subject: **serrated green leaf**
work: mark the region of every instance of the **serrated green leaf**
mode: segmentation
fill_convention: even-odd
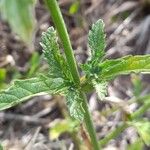
[[[60,53],[59,49],[58,38],[56,34],[56,32],[53,27],[49,27],[47,31],[42,34],[42,40],[41,45],[43,48],[44,55],[49,65],[50,69],[49,72],[50,70],[50,75],[53,77],[60,77],[65,79],[72,80],[72,76],[71,75],[70,70],[65,60],[61,54]]]
[[[71,116],[76,119],[80,121],[82,121],[84,118],[84,112],[85,114],[84,109],[82,106],[82,100],[79,95],[80,95],[78,90],[72,88],[71,87],[67,93],[66,98],[67,106]]]
[[[91,66],[87,63],[83,64],[80,64],[80,68],[84,71],[85,74],[88,74],[91,68]]]
[[[103,55],[104,57],[105,52],[104,51],[106,46],[105,39],[105,35],[106,37],[104,30],[104,23],[100,18],[97,22],[92,25],[92,29],[89,31],[88,40],[89,46],[91,50],[91,59],[92,61],[96,61],[102,59]]]
[[[85,73],[87,78],[91,79],[95,78],[93,79],[97,79],[99,77],[97,76],[101,71],[101,69],[98,65],[98,64],[95,66],[93,66],[89,63],[85,63],[87,64],[81,64],[80,67],[84,72]]]
[[[108,80],[112,79],[117,76],[120,75],[128,74],[133,73],[150,73],[150,55],[141,55],[133,56],[129,55],[118,59],[107,60],[101,64],[99,64],[99,68],[102,70],[99,75],[99,78],[102,80]]]
[[[83,64],[80,66],[82,70],[86,73],[86,76],[90,77],[94,78],[93,77],[101,71],[99,67],[98,66],[99,62],[102,61],[103,58],[105,54],[105,50],[104,52],[106,46],[105,39],[105,35],[106,37],[104,30],[104,23],[100,18],[96,23],[92,25],[92,29],[89,31],[88,40],[89,46],[91,50],[91,55],[89,61],[87,63]]]
[[[31,44],[32,40],[32,37],[35,24],[34,9],[34,5],[33,0],[1,0],[0,3],[0,10],[4,19],[8,21],[13,31],[19,35],[26,43]]]
[[[108,83],[106,82],[96,82],[95,80],[92,82],[97,94],[99,95],[97,96],[101,99],[99,100],[103,100],[107,94],[107,89]]]
[[[64,90],[67,90],[63,79],[61,78],[50,78],[44,75],[41,75],[41,76],[34,78],[23,80],[19,80],[15,81],[11,87],[10,88],[3,91],[0,91],[0,110],[3,110],[11,107],[31,98],[35,96],[41,95],[44,93],[51,93],[49,94],[62,93],[66,91]]]
[[[130,124],[136,128],[140,136],[143,140],[146,145],[150,146],[150,122],[145,120],[140,120],[142,121],[134,121],[130,123]]]

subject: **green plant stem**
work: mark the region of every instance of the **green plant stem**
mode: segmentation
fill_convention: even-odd
[[[99,141],[100,145],[103,146],[107,144],[111,139],[115,139],[119,134],[125,130],[128,126],[126,123],[122,123],[121,125],[111,132],[103,139]],[[133,120],[138,118],[144,114],[150,107],[150,103],[146,102],[146,103],[142,105],[144,106],[142,106],[131,115],[131,119]],[[141,100],[147,98],[148,100],[148,97],[147,96],[144,96],[139,98]]]
[[[82,92],[81,95],[82,100],[83,98],[83,107],[85,111],[85,119],[84,119],[86,127],[90,137],[92,144],[94,150],[100,150],[100,144],[98,144],[98,139],[97,141],[96,133],[94,129],[94,126],[92,122],[91,116],[89,112],[88,107],[86,95]]]
[[[55,25],[56,29],[57,29],[58,33],[63,45],[65,54],[66,56],[67,62],[69,66],[72,73],[72,75],[75,81],[79,84],[80,82],[79,78],[79,74],[77,68],[76,62],[74,56],[73,51],[69,37],[64,21],[59,7],[56,0],[44,0],[46,5],[48,8],[51,14],[51,16]]]
[[[127,128],[127,125],[123,123],[116,128],[116,129],[111,132],[103,139],[98,142],[102,145],[100,146],[102,146],[106,145],[109,141],[115,138],[122,132]]]
[[[144,106],[142,106],[136,111],[131,115],[132,120],[135,119],[139,118],[140,117],[149,109],[150,109],[150,102],[147,102],[142,105]]]
[[[66,56],[67,62],[70,68],[70,70],[72,74],[74,80],[77,85],[80,86],[80,79],[79,74],[77,68],[76,62],[74,56],[73,51],[69,37],[64,21],[61,13],[60,9],[56,0],[44,0],[51,14],[51,16],[58,32],[60,38],[63,45],[65,54]],[[100,150],[97,138],[96,137],[96,133],[94,129],[93,122],[92,124],[91,116],[88,109],[87,100],[85,94],[82,92],[81,91],[80,97],[81,97],[83,101],[83,105],[85,112],[85,117],[84,121],[86,125],[87,130],[91,139],[91,142],[94,150]]]

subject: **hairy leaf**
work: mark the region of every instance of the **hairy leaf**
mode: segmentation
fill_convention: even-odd
[[[82,106],[82,100],[79,95],[79,91],[75,89],[71,88],[70,88],[66,96],[66,98],[68,109],[70,113],[71,116],[76,119],[80,121],[82,121],[84,118],[84,108]]]
[[[145,72],[146,73],[150,72],[150,55],[139,56],[141,55],[133,56],[129,55],[122,58],[111,60],[107,60],[101,64],[100,63],[99,67],[102,71],[100,72],[99,77],[102,80],[108,80],[112,79],[118,75],[123,75],[125,74]]]
[[[0,9],[4,19],[8,21],[13,31],[19,35],[23,40],[29,44],[31,44],[33,32],[35,24],[34,9],[34,4],[33,0],[1,0],[0,3]]]
[[[12,86],[8,89],[3,91],[0,91],[0,110],[2,110],[8,108],[9,108],[22,102],[29,99],[30,98],[36,96],[41,95],[44,93],[51,93],[49,94],[61,93],[65,92],[66,89],[67,91],[67,87],[66,87],[63,79],[61,78],[55,78],[55,79],[47,77],[43,75],[40,76],[35,78],[34,78],[23,80],[18,80],[14,82]]]
[[[89,32],[88,38],[89,48],[90,46],[92,56],[91,57],[92,61],[103,59],[101,58],[103,57],[105,53],[104,50],[106,45],[105,40],[104,25],[104,23],[100,18],[96,23],[92,25],[92,28]]]
[[[105,35],[106,37],[104,30],[104,24],[102,20],[100,18],[96,23],[92,25],[92,29],[89,31],[88,40],[89,46],[91,50],[91,56],[88,62],[84,64],[83,64],[80,66],[82,70],[86,73],[86,76],[94,78],[92,77],[94,76],[100,72],[98,65],[101,60],[102,62],[102,59],[105,53],[104,50],[106,45],[105,40]]]
[[[44,55],[49,65],[50,69],[49,72],[50,70],[50,75],[53,77],[62,77],[62,78],[71,80],[72,77],[71,76],[70,70],[66,62],[61,54],[60,54],[58,42],[57,43],[58,39],[56,33],[56,32],[53,27],[49,27],[47,31],[42,34],[42,40],[41,45],[43,48]]]
[[[101,69],[98,65],[98,64],[95,66],[93,66],[89,63],[85,63],[87,64],[81,64],[80,67],[84,72],[85,73],[87,78],[92,78],[90,79],[97,78],[99,77],[97,76],[101,71]]]
[[[103,100],[105,97],[107,93],[107,89],[108,83],[106,82],[96,82],[94,79],[93,84],[95,88],[99,98],[101,99],[99,100]]]

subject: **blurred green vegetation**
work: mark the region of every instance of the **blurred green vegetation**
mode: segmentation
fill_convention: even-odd
[[[21,39],[29,45],[32,44],[33,32],[34,32],[35,24],[36,21],[35,20],[34,9],[36,0],[1,0],[0,3],[0,11],[4,20],[8,21],[9,24],[13,31],[19,35]]]

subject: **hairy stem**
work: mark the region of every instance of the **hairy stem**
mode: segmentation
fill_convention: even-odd
[[[80,86],[80,79],[75,59],[73,52],[73,50],[71,44],[66,27],[61,13],[60,9],[56,0],[44,0],[51,14],[51,16],[58,32],[60,38],[63,45],[65,54],[66,56],[67,62],[70,68],[73,78],[76,84]],[[91,116],[88,109],[87,100],[85,94],[81,92],[81,94],[80,95],[83,101],[83,105],[85,112],[85,117],[84,121],[88,132],[91,139],[91,142],[94,150],[100,150],[97,138],[96,137],[96,132],[95,132],[91,118]]]

